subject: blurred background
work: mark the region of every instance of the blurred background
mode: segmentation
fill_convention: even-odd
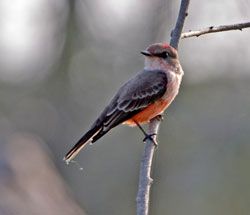
[[[79,171],[79,166],[72,164],[68,166],[62,161],[64,155],[90,125],[122,83],[142,68],[144,59],[139,52],[151,43],[162,41],[169,41],[171,30],[175,23],[180,1],[160,0],[118,0],[14,0],[0,0],[0,173],[0,215],[39,214],[60,215],[64,214],[119,215],[135,214],[135,201],[137,190],[138,172],[143,149],[142,136],[140,130],[119,126],[95,144],[87,147],[76,159],[83,170]],[[182,40],[179,47],[180,58],[185,74],[183,83],[178,97],[168,110],[161,126],[159,137],[159,144],[154,163],[151,214],[192,215],[204,214],[248,215],[250,208],[250,175],[249,171],[250,159],[250,60],[250,49],[249,45],[250,29],[246,29],[241,32],[237,31],[213,34]],[[250,2],[246,0],[208,1],[191,0],[188,19],[183,30],[197,29],[213,25],[228,24],[250,21]]]

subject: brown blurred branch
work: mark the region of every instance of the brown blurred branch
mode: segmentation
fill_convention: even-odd
[[[7,215],[15,214],[22,215],[71,215],[84,215],[86,214],[74,200],[68,191],[67,187],[50,157],[51,155],[43,141],[35,135],[31,133],[13,133],[9,138],[7,144],[1,145],[1,151],[5,156],[0,157],[0,215]]]
[[[137,200],[137,215],[148,215],[149,210],[150,194],[150,190],[153,180],[151,177],[152,162],[154,154],[155,149],[155,145],[153,141],[149,139],[147,139],[143,155],[141,162],[140,171],[139,181],[139,185],[136,202]],[[182,0],[181,3],[179,12],[175,27],[171,34],[171,38],[170,45],[177,49],[178,47],[179,42],[185,19],[188,14],[187,12],[190,0]],[[154,134],[152,133],[158,134],[160,123],[159,117],[155,117],[157,118],[152,119],[149,124],[149,134]],[[156,141],[156,136],[154,136],[154,140]]]
[[[235,30],[239,30],[242,31],[242,29],[250,27],[250,22],[245,22],[247,23],[242,23],[227,25],[215,26],[211,26],[200,30],[194,31],[185,32],[181,34],[181,38],[187,38],[196,36],[197,37],[206,34],[219,32]]]

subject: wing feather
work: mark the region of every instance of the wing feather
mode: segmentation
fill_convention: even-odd
[[[93,143],[111,129],[117,125],[129,119],[155,101],[163,96],[166,91],[167,83],[167,77],[165,73],[161,70],[153,71],[149,71],[145,70],[137,74],[134,78],[133,78],[121,87],[117,94],[114,97],[98,119],[94,124],[99,123],[102,128],[98,134],[93,138]]]

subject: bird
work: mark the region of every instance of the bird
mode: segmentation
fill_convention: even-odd
[[[73,160],[83,147],[90,143],[94,143],[113,128],[120,124],[124,124],[130,126],[138,126],[146,136],[145,138],[151,137],[155,134],[148,134],[142,129],[141,125],[147,123],[155,117],[162,115],[166,108],[168,108],[178,93],[184,72],[180,64],[177,50],[165,42],[162,43],[155,43],[150,45],[140,53],[145,56],[144,69],[142,70],[120,87],[120,88],[89,129],[69,151],[64,157],[64,161],[68,164]]]

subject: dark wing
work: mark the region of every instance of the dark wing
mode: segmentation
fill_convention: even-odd
[[[163,96],[166,91],[167,83],[167,76],[162,70],[152,71],[144,70],[139,73],[133,78],[123,85],[115,96],[92,127],[97,125],[100,130],[93,138],[92,142],[94,142],[106,133],[112,128],[125,121],[129,119],[155,101]]]
[[[63,159],[68,163],[75,157],[86,144],[90,142],[94,142],[105,134],[111,129],[117,125],[129,119],[155,101],[163,96],[166,91],[167,83],[167,78],[166,74],[162,71],[150,71],[144,70],[138,74],[133,78],[121,87],[118,92],[112,100],[92,126],[73,147],[69,151]]]

